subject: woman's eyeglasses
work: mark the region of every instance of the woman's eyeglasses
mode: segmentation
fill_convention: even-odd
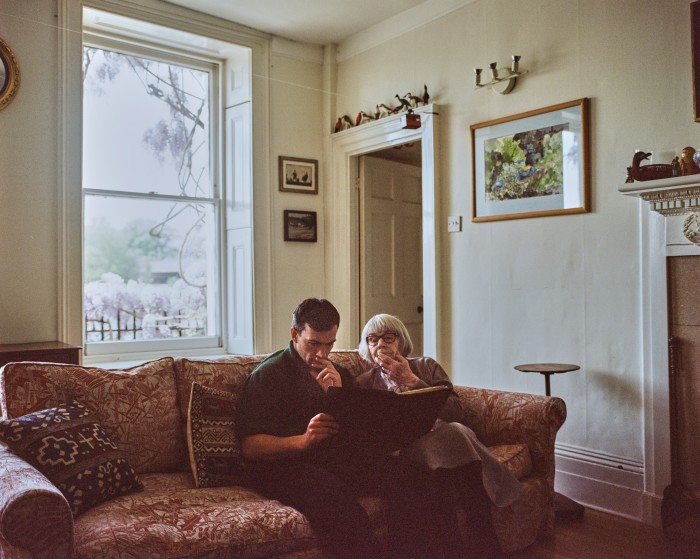
[[[366,337],[366,341],[368,345],[373,346],[377,345],[380,339],[389,344],[394,342],[397,338],[398,334],[394,332],[387,332],[381,335],[377,334],[371,334]]]

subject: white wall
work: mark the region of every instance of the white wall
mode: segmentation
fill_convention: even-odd
[[[642,350],[640,300],[639,202],[617,193],[636,148],[665,151],[700,144],[692,113],[691,57],[688,0],[477,0],[451,13],[338,63],[338,114],[369,110],[381,101],[390,105],[394,95],[429,87],[432,101],[440,105],[440,211],[443,284],[439,357],[457,383],[543,394],[544,378],[513,371],[514,364],[545,361],[580,363],[582,371],[552,378],[552,391],[566,400],[569,416],[557,440],[576,456],[599,462],[602,469],[591,475],[605,477],[605,468],[632,472],[621,483],[638,496],[644,464]],[[592,213],[485,223],[471,223],[471,173],[469,125],[584,97],[591,98]],[[509,96],[473,88],[473,69],[495,61],[508,66],[511,54],[522,54],[521,68],[529,70]],[[446,232],[447,215],[464,215],[464,231],[453,235]],[[588,503],[605,508],[609,506],[573,484],[570,488]],[[353,41],[339,46],[340,56],[358,47]],[[623,513],[637,517],[639,501]]]

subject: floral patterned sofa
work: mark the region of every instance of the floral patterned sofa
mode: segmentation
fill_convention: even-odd
[[[31,362],[6,364],[0,372],[0,404],[4,422],[75,399],[93,411],[99,423],[134,470],[143,488],[105,501],[75,516],[63,493],[40,472],[0,443],[0,558],[31,558],[247,558],[270,557],[302,559],[323,557],[314,534],[303,515],[276,501],[266,499],[246,486],[196,487],[188,449],[188,408],[192,382],[238,395],[247,376],[265,356],[231,356],[217,360],[162,359],[124,370],[107,370],[81,366]],[[492,509],[493,523],[503,551],[522,549],[553,529],[554,437],[566,418],[566,404],[558,398],[456,386],[464,411],[464,421],[524,483],[523,495],[509,507]],[[381,537],[386,527],[385,509],[380,499],[368,497],[362,500]],[[361,361],[356,351],[335,351],[333,359],[358,375]]]

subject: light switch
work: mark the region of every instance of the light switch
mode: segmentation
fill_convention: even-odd
[[[462,220],[461,216],[448,216],[448,232],[461,232],[462,228]]]

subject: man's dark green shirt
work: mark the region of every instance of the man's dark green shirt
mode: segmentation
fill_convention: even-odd
[[[266,434],[281,437],[285,437],[304,434],[311,418],[325,410],[326,402],[325,392],[310,373],[311,367],[303,361],[290,342],[288,348],[273,353],[258,366],[247,379],[239,402],[236,425],[239,438],[260,434]],[[332,462],[337,462],[337,452],[344,453],[334,437],[325,441],[312,452],[307,453],[303,458],[325,461],[330,458]],[[341,377],[344,386],[350,386],[353,382],[352,375],[340,365],[334,364]]]

